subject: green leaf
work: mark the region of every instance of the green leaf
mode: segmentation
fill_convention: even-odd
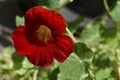
[[[59,68],[54,69],[50,74],[49,72],[49,79],[52,80],[57,80],[57,75],[59,72]]]
[[[102,69],[97,72],[95,77],[96,79],[97,80],[102,80],[107,79],[111,76],[110,72],[111,74],[111,69],[107,69],[109,68],[105,69]]]
[[[91,49],[90,49],[83,43],[75,43],[75,45],[74,43],[75,47],[74,51],[81,60],[84,61],[91,62],[94,54]]]
[[[44,80],[52,80],[48,78],[48,72],[45,71],[42,71],[42,73],[38,76]],[[54,80],[56,80],[55,78]],[[52,74],[51,77],[52,77]],[[56,75],[58,75],[56,74]],[[54,77],[53,77],[54,78]],[[53,80],[53,79],[52,79]]]
[[[17,63],[21,63],[23,61],[24,57],[19,55],[18,53],[16,53],[12,54],[12,56],[13,62]]]
[[[60,72],[58,76],[58,80],[80,80],[84,78],[86,76],[85,71],[85,64],[81,62],[79,58],[77,58],[77,56],[73,53],[65,62],[60,64],[59,66],[60,70]]]
[[[56,10],[60,9],[60,8],[68,3],[72,2],[74,0],[39,0],[39,4],[40,6],[44,6],[50,9]]]
[[[105,29],[103,33],[102,32],[101,36],[106,39],[109,38],[110,38],[110,39],[115,37],[117,32],[117,27],[110,27],[112,28]]]
[[[120,14],[119,16],[120,12],[120,1],[117,1],[113,9],[108,12],[112,18],[115,22],[120,22]]]
[[[16,16],[16,20],[15,18],[16,22],[16,26],[24,26],[24,21],[25,23],[24,17]]]
[[[105,53],[101,53],[102,52],[102,50],[99,51],[98,52],[96,52],[96,55],[94,60],[94,64],[96,67],[98,67],[98,68],[105,68],[105,67],[109,67],[110,66],[110,61],[108,57],[108,55],[105,54]],[[101,51],[101,52],[100,51]],[[98,64],[99,63],[99,64]]]
[[[24,58],[24,57],[17,54],[17,53],[13,53],[15,54],[12,54],[12,59],[14,63],[14,69],[18,69],[22,68],[22,62]]]
[[[105,24],[105,21],[101,19],[97,19],[97,20],[93,22],[88,24],[82,32],[81,35],[81,39],[82,37],[83,42],[89,45],[96,45],[100,43],[100,42],[104,40],[101,36],[102,32],[103,33],[105,26],[104,28]]]
[[[16,70],[23,68],[22,67],[22,63],[14,63],[13,69],[14,68]]]
[[[107,80],[115,80],[115,78],[110,78]]]

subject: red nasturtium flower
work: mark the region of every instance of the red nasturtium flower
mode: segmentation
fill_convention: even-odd
[[[17,28],[15,30],[12,35],[12,40],[13,38],[15,48],[19,55],[26,56],[31,63],[37,66],[49,66],[52,62],[54,58],[58,60],[60,62],[64,62],[66,59],[70,54],[73,50],[73,42],[69,36],[63,34],[66,28],[66,22],[62,16],[58,13],[52,10],[49,10],[45,8],[38,6],[37,6],[28,10],[25,15],[25,26],[20,26]]]

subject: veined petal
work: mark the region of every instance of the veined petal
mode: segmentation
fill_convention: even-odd
[[[51,22],[53,26],[54,24],[55,28],[54,26],[53,31],[55,31],[54,34],[57,34],[55,33],[59,34],[63,33],[65,31],[66,27],[66,22],[63,17],[59,14],[57,13],[56,15],[55,12],[53,18],[55,19]]]
[[[37,26],[42,25],[44,25],[50,28],[53,34],[60,34],[64,32],[66,28],[66,22],[62,15],[61,15],[58,13],[52,10],[49,10],[45,8],[39,6],[35,6],[37,7],[34,7],[28,10],[25,15],[25,24],[28,28],[33,30],[37,28]]]
[[[12,40],[13,38],[15,48],[17,52],[21,55],[25,56],[31,54],[34,50],[35,49],[33,45],[31,45],[26,39],[26,35],[25,37],[24,31],[25,27],[23,26],[19,26],[21,27],[16,28],[12,35]]]
[[[35,65],[38,66],[45,66],[43,67],[48,66],[52,63],[53,59],[53,54],[52,45],[49,44],[49,45],[44,46],[40,47],[36,47],[35,53],[34,51],[31,55],[29,55],[27,56],[30,62]]]
[[[58,61],[63,62],[65,59],[66,61],[66,59],[72,52],[74,48],[73,43],[73,42],[70,37],[69,37],[65,35],[60,35],[62,36],[57,37],[54,44],[53,48],[54,52],[54,59],[55,57]]]

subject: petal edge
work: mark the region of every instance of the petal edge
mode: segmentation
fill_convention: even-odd
[[[30,45],[25,36],[24,32],[25,26],[19,26],[19,28],[18,26],[12,34],[12,37],[16,51],[17,52],[19,52],[17,53],[23,56],[25,56],[32,53],[34,51],[34,47],[31,45]]]

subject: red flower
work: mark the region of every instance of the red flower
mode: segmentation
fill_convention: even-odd
[[[64,62],[66,59],[70,54],[73,50],[73,42],[69,36],[63,34],[66,28],[66,23],[63,17],[58,13],[39,6],[37,6],[35,7],[30,9],[26,12],[25,17],[25,26],[20,26],[16,29],[15,30],[12,35],[12,40],[13,38],[15,48],[17,52],[21,55],[26,56],[30,62],[37,66],[49,66],[52,62],[54,58],[58,60],[60,62]]]

